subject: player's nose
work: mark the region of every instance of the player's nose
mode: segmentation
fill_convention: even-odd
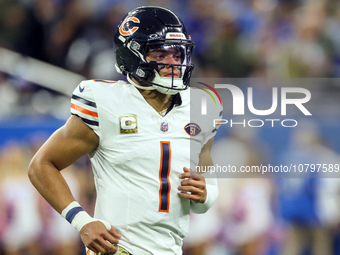
[[[168,69],[170,66],[171,65],[181,64],[179,62],[175,57],[171,56],[172,57],[169,56],[166,62]],[[177,66],[176,67],[177,69]]]

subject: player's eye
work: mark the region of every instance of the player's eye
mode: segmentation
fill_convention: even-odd
[[[163,54],[158,54],[154,57],[158,60],[163,60],[165,57],[165,55]]]
[[[159,61],[165,60],[164,59],[167,55],[167,53],[163,51],[153,51],[149,53],[148,52],[148,56],[154,60]]]
[[[181,61],[181,54],[179,53],[180,54],[176,54],[175,53],[174,58],[176,61]]]

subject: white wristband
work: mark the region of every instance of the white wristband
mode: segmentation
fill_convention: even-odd
[[[92,217],[86,212],[84,210],[77,201],[73,201],[62,211],[61,216],[64,218],[79,232],[86,224],[97,221],[101,221],[105,226],[108,231],[111,229],[111,224],[108,222],[104,220],[99,220]]]

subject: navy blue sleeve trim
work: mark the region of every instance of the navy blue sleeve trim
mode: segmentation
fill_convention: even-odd
[[[96,103],[83,98],[75,95],[73,93],[72,98],[73,99],[74,99],[80,102],[85,104],[96,108]]]
[[[96,121],[89,120],[84,118],[80,117],[84,122],[90,125],[97,126],[99,126],[99,123]]]
[[[97,126],[99,126],[99,122],[91,120],[89,120],[80,116],[77,114],[72,113],[72,115],[74,115],[80,118],[81,120],[82,118],[82,121],[90,125]]]

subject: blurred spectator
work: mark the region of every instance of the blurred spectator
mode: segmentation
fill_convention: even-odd
[[[38,200],[37,194],[34,190],[27,177],[26,171],[28,158],[25,156],[25,152],[18,144],[12,144],[7,146],[5,151],[1,151],[0,160],[0,167],[3,171],[1,181],[1,189],[3,204],[4,202],[6,223],[2,235],[2,243],[6,255],[15,255],[25,251],[32,255],[40,254],[39,245],[39,235],[42,228],[42,224],[38,208]]]
[[[141,5],[155,4],[167,6],[179,12],[188,25],[188,29],[196,43],[194,54],[196,66],[193,75],[197,77],[251,77],[260,75],[271,77],[339,77],[340,69],[340,39],[338,32],[340,25],[340,4],[333,0],[312,1],[302,0],[279,1],[275,0],[246,0],[180,1],[164,2],[145,0],[137,2],[133,1],[82,1],[78,0],[66,1],[44,0],[3,0],[0,4],[0,46],[15,50],[22,54],[36,58],[83,75],[88,78],[121,79],[113,72],[115,63],[112,46],[112,34],[113,28],[128,9]],[[30,98],[29,94],[35,93],[42,88],[22,80],[24,90],[20,91],[17,99],[19,105],[26,102],[19,97]]]
[[[30,148],[22,144],[11,142],[6,143],[0,153],[0,193],[2,198],[0,201],[0,252],[2,249],[5,255],[13,255],[30,254],[34,255],[45,254],[62,255],[73,254],[80,254],[82,249],[80,249],[81,242],[77,231],[47,204],[35,190],[29,181],[27,175],[27,166],[34,150],[38,149],[41,136],[40,139],[35,138]],[[78,168],[74,165],[69,168],[76,168],[76,170],[65,170],[63,173],[65,179],[69,184],[73,193],[89,212],[93,212],[93,208],[89,208],[89,199],[93,199],[94,188],[88,171],[84,168]]]
[[[202,249],[205,248],[205,253],[191,253],[194,254],[215,254],[215,252],[220,252],[217,254],[235,254],[250,255],[254,254],[258,255],[263,254],[268,250],[270,240],[269,237],[270,230],[273,223],[273,215],[272,208],[274,189],[270,179],[258,178],[262,175],[251,175],[236,173],[236,175],[228,173],[219,174],[219,185],[220,195],[215,206],[216,211],[213,217],[208,217],[204,220],[194,220],[194,229],[198,229],[197,225],[203,226],[210,221],[208,233],[215,233],[214,241],[206,240],[206,245],[202,248],[200,241],[195,244]],[[235,166],[237,170],[242,166],[246,166],[259,165],[265,162],[267,155],[266,146],[260,146],[256,140],[255,133],[250,128],[245,132],[238,129],[233,129],[231,135],[218,140],[213,148],[212,152],[214,163],[221,166]],[[218,217],[217,222],[214,218]]]
[[[282,247],[282,255],[299,255],[306,251],[310,251],[312,255],[322,254],[329,255],[334,254],[334,233],[340,222],[340,213],[338,209],[340,205],[340,183],[338,178],[330,178],[335,176],[331,172],[315,171],[315,174],[307,173],[302,173],[291,176],[293,178],[280,179],[278,183],[279,207],[282,218],[287,223],[287,228],[286,239]],[[282,157],[282,164],[307,164],[334,164],[339,162],[339,156],[331,149],[322,142],[316,123],[308,122],[301,124],[299,128],[295,129],[291,139],[291,144],[286,153]]]
[[[295,31],[295,37],[290,40],[286,53],[288,57],[288,73],[290,77],[330,77],[334,71],[332,67],[333,56],[335,55],[333,43],[323,30],[325,26],[326,10],[325,2],[321,1],[308,1],[306,5],[299,8],[296,12],[293,19]]]
[[[53,209],[45,200],[40,197],[39,202],[39,207],[41,215],[43,222],[43,229],[40,234],[40,245],[47,254],[60,255],[68,255],[79,254],[81,250],[80,247],[80,243],[81,243],[78,232]],[[63,175],[68,184],[72,191],[75,197],[79,198],[81,194],[80,193],[81,190],[78,184],[78,178],[75,174],[78,172],[73,168],[75,167],[71,167],[63,171]]]
[[[0,2],[0,46],[18,50],[20,44],[22,44],[23,34],[23,30],[27,16],[25,8],[23,5],[14,0],[4,0]]]

